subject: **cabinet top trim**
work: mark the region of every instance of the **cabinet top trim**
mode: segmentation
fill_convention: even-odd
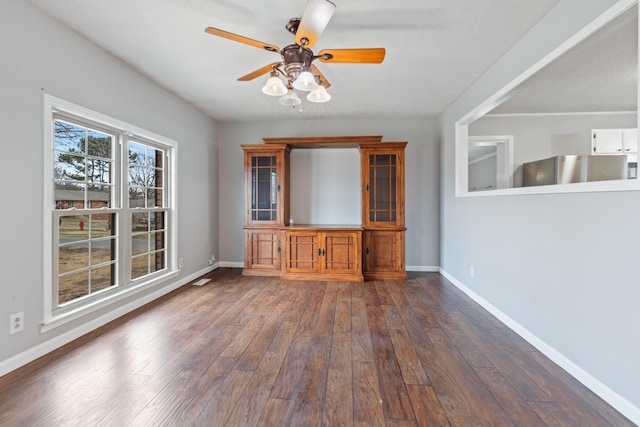
[[[358,145],[358,149],[380,149],[399,148],[403,148],[407,146],[407,141],[398,141],[396,142],[390,142],[368,143],[362,143]]]
[[[325,137],[294,137],[272,138],[263,138],[264,144],[287,144],[294,148],[358,148],[359,145],[363,143],[380,143],[383,137],[378,135],[374,136],[347,136]]]
[[[361,231],[363,230],[362,226],[356,225],[337,225],[315,224],[296,224],[291,226],[288,225],[280,228],[282,230],[289,230],[293,231],[300,230],[317,230],[328,231],[332,230],[339,231]]]

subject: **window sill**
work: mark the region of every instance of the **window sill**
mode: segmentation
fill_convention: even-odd
[[[98,310],[102,309],[131,296],[154,287],[161,283],[178,276],[179,271],[175,270],[157,277],[150,281],[129,287],[120,291],[109,295],[104,298],[58,314],[54,315],[50,318],[43,321],[40,328],[40,333],[44,333],[55,329],[68,323],[83,317]]]

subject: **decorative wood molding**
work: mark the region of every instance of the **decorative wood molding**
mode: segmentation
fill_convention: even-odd
[[[382,142],[372,143],[368,141],[363,141],[358,144],[358,148],[362,149],[367,148],[371,149],[372,148],[405,148],[408,142],[406,141]]]
[[[264,144],[287,144],[294,148],[358,148],[359,145],[363,143],[381,143],[383,136],[375,135],[377,136],[347,136],[325,137],[299,137],[263,138]]]

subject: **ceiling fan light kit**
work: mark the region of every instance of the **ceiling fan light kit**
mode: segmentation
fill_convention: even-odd
[[[263,93],[270,96],[281,96],[287,93],[287,89],[281,79],[276,76],[271,76],[268,80],[262,90]]]
[[[307,96],[307,100],[311,102],[317,103],[321,103],[329,101],[331,97],[323,86],[318,86],[318,88],[310,92]]]
[[[295,107],[301,104],[301,101],[293,89],[289,89],[285,95],[279,98],[278,102],[282,105],[290,107]]]
[[[299,90],[308,92],[317,89],[319,85],[316,82],[315,78],[310,71],[302,71],[293,83],[293,87]]]
[[[331,98],[326,89],[331,85],[318,69],[312,62],[317,59],[324,63],[332,62],[337,63],[362,63],[379,64],[384,60],[385,48],[339,49],[327,49],[320,51],[318,55],[314,55],[312,48],[330,20],[336,8],[335,4],[328,0],[308,0],[302,18],[291,18],[285,26],[286,30],[295,35],[295,43],[281,49],[274,45],[255,40],[212,27],[205,28],[205,32],[234,41],[250,45],[271,52],[279,53],[282,60],[263,67],[237,79],[241,81],[249,81],[269,72],[270,77],[262,88],[263,93],[270,96],[280,96],[278,102],[282,105],[293,107],[300,105],[301,101],[295,90],[309,92],[306,98],[309,102],[320,103],[329,101]]]

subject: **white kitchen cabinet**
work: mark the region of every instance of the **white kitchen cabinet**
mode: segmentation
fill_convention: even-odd
[[[626,129],[592,129],[592,154],[637,154],[638,150],[638,130],[633,128]]]

